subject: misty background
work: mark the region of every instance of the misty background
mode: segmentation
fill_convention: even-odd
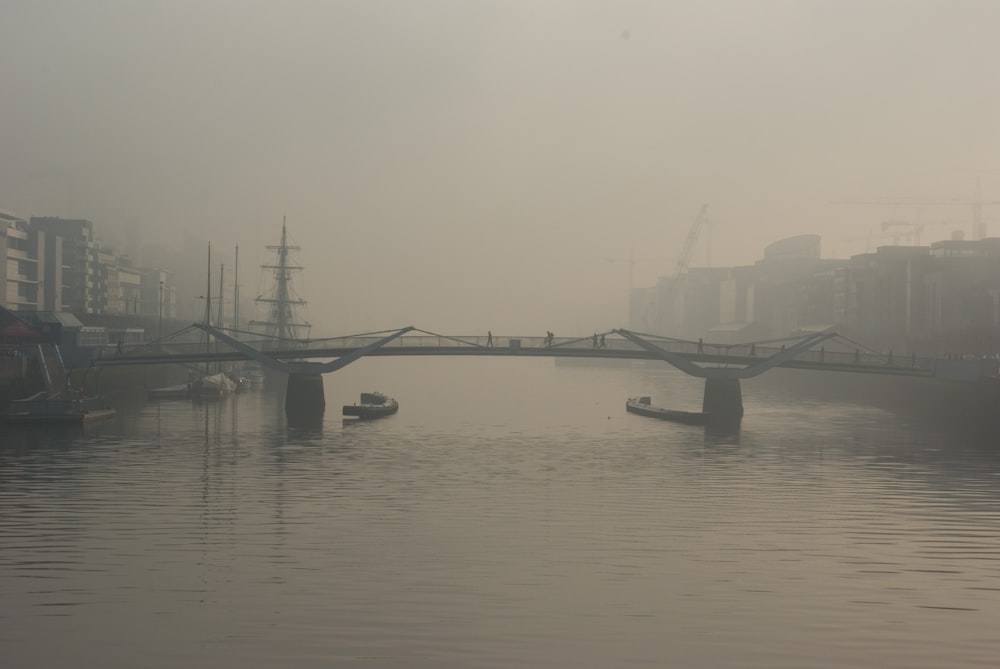
[[[825,257],[845,257],[881,243],[879,225],[888,218],[942,223],[924,232],[923,244],[972,227],[970,206],[835,204],[839,201],[974,199],[979,182],[985,203],[1000,197],[997,123],[1000,2],[894,1],[576,1],[470,2],[461,0],[321,2],[0,0],[0,76],[4,97],[0,126],[0,206],[22,216],[87,217],[99,236],[124,250],[128,229],[138,230],[140,242],[190,248],[191,265],[174,271],[204,274],[204,242],[228,264],[240,244],[243,296],[265,292],[256,266],[266,261],[264,245],[277,243],[283,215],[306,270],[297,286],[316,336],[413,325],[442,332],[572,336],[626,325],[630,253],[638,286],[670,273],[701,204],[708,202],[712,236],[703,235],[691,265],[752,264],[771,240],[800,233],[820,233]],[[1000,234],[1000,210],[984,207],[988,235]]]

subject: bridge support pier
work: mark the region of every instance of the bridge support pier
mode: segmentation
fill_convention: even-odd
[[[289,373],[285,393],[285,407],[286,417],[290,423],[305,424],[321,423],[325,410],[325,398],[323,384],[323,378],[321,374],[296,373]]]
[[[718,425],[732,425],[739,424],[743,416],[742,390],[739,379],[725,378],[706,378],[703,399],[703,412],[709,414],[711,423]]]

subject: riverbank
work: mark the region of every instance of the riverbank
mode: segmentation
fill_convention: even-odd
[[[153,388],[186,382],[189,378],[189,369],[178,365],[138,365],[134,366],[73,368],[69,370],[70,384],[74,390],[88,396],[105,396],[138,392],[144,394]],[[0,378],[0,410],[4,410],[11,401],[26,397],[45,389],[44,380],[40,372],[36,371],[24,377],[14,377]],[[61,375],[52,379],[53,385],[59,386],[63,381]]]
[[[947,428],[951,430],[983,433],[1000,431],[1000,378],[982,378],[974,382],[957,381],[929,378],[902,377],[865,374],[785,369],[773,369],[762,375],[743,383],[745,403],[756,401],[758,395],[789,396],[818,401],[845,402],[882,409],[891,412],[908,423]]]

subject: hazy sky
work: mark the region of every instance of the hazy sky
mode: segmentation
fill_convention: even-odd
[[[979,177],[985,201],[1000,199],[1000,78],[1000,3],[948,1],[604,1],[214,1],[0,0],[0,207],[20,214],[91,218],[99,229],[135,219],[148,239],[179,244],[183,234],[196,234],[223,249],[240,242],[248,293],[254,291],[261,246],[276,241],[284,215],[308,269],[301,287],[317,334],[412,325],[445,332],[584,334],[626,324],[627,262],[608,262],[634,254],[637,285],[672,272],[681,246],[702,203],[710,203],[712,264],[751,263],[777,237],[810,232],[823,234],[826,257],[864,252],[868,234],[889,218],[945,223],[926,228],[925,244],[959,227],[970,231],[970,207],[843,205],[831,201],[973,197]],[[993,234],[1000,234],[1000,207],[986,207]],[[693,264],[709,259],[704,237]]]

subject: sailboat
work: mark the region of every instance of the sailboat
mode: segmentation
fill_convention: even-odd
[[[221,399],[226,397],[235,390],[236,385],[230,377],[218,369],[212,374],[210,368],[211,363],[206,363],[205,374],[192,384],[192,398],[203,400]],[[206,302],[205,323],[212,325],[211,285],[211,244],[208,248],[208,268]],[[209,339],[206,332],[206,350],[209,346]],[[221,275],[220,277],[220,295],[221,293]]]
[[[265,247],[273,259],[260,267],[265,272],[271,272],[271,285],[269,294],[259,296],[255,301],[258,307],[266,312],[265,320],[254,320],[249,322],[250,328],[267,337],[268,341],[263,348],[274,350],[298,348],[309,334],[312,325],[301,319],[300,313],[307,302],[296,293],[294,286],[294,277],[305,268],[296,264],[292,256],[300,251],[300,247],[289,245],[286,222],[283,217],[280,244]],[[270,385],[269,380],[284,380],[284,375],[267,370],[264,375],[265,385]]]

